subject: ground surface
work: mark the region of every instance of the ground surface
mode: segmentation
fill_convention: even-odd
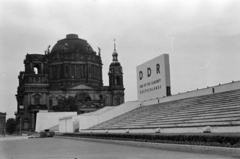
[[[51,138],[41,138],[27,139],[27,137],[0,137],[0,158],[3,159],[56,159],[76,159],[94,159],[98,158],[103,159],[118,159],[122,158],[127,159],[145,159],[149,158],[154,159],[158,158],[161,159],[221,159],[232,158],[230,157],[213,155],[201,154],[196,154],[184,152],[170,151],[155,149],[136,147],[113,144],[93,142],[84,141],[71,139]]]

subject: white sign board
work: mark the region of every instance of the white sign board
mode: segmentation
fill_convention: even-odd
[[[137,81],[138,101],[140,101],[154,99],[162,97],[171,95],[171,90],[170,92],[171,87],[170,82],[170,74],[169,55],[167,54],[163,54],[153,59],[138,66],[137,67]]]

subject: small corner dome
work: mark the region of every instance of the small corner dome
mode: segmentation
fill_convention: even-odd
[[[121,66],[120,62],[116,61],[113,61],[110,65],[110,67],[115,66]]]
[[[118,56],[118,54],[115,50],[112,54],[112,56]]]
[[[76,34],[67,34],[65,39],[62,39],[57,42],[53,47],[51,51],[51,53],[58,52],[56,51],[61,51],[65,49],[68,49],[72,50],[77,51],[77,50],[81,52],[83,51],[87,51],[88,50],[93,51],[92,47],[90,46],[86,40],[78,38],[78,35]]]

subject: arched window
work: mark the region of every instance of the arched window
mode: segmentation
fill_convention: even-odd
[[[34,69],[34,74],[39,74],[40,72],[39,65],[35,65],[33,69]]]
[[[119,76],[117,76],[115,80],[115,84],[117,85],[121,85],[121,80]]]
[[[40,99],[41,95],[40,94],[36,94],[32,97],[34,98],[34,103],[35,105],[39,105],[40,103]]]

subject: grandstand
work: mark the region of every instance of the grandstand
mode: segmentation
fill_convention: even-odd
[[[169,64],[169,58],[167,54],[163,54],[137,67],[137,84],[138,100],[124,103],[114,108],[104,108],[95,112],[71,117],[71,121],[69,118],[63,118],[59,119],[59,129],[64,132],[74,132],[73,126],[74,122],[79,124],[78,130],[81,132],[92,133],[173,133],[191,133],[214,132],[225,133],[240,132],[240,81],[228,83],[187,92],[179,94],[171,95],[170,75]],[[68,126],[72,128],[67,129]]]
[[[240,121],[240,89],[235,90],[225,91],[219,93],[215,93],[193,97],[181,99],[176,100],[162,103],[154,104],[146,106],[141,106],[135,109],[99,124],[82,131],[85,132],[118,132],[116,133],[123,132],[127,133],[132,132],[137,132],[141,133],[146,132],[156,132],[157,130],[163,132],[203,132],[205,127],[211,127],[211,132],[234,132],[239,131]]]

